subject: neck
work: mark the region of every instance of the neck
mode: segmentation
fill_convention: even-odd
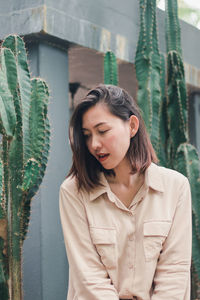
[[[115,168],[114,167],[115,176],[110,176],[112,177],[107,178],[108,182],[112,184],[119,184],[123,185],[127,187],[131,186],[133,183],[137,182],[140,178],[141,177],[139,173],[135,173],[135,174],[132,173],[132,169],[130,165],[130,162],[126,159],[119,165]]]

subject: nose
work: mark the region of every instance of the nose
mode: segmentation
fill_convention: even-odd
[[[92,136],[91,141],[91,146],[92,150],[96,151],[96,150],[100,149],[101,145],[100,139],[96,136]]]

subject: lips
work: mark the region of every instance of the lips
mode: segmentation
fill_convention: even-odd
[[[108,157],[110,155],[107,153],[100,153],[102,154],[97,154],[98,160],[101,162],[105,161]]]

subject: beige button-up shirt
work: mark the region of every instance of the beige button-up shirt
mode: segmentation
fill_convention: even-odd
[[[191,201],[190,188],[187,178],[175,171],[158,166],[152,163],[145,173],[145,179],[144,183],[133,200],[129,208],[124,205],[111,190],[105,177],[102,173],[101,180],[103,186],[96,188],[90,192],[77,191],[75,178],[68,178],[62,184],[60,190],[60,214],[69,265],[69,281],[68,300],[117,300],[121,299],[156,300],[190,300],[190,273],[191,251]]]

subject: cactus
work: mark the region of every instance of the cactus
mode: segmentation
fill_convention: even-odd
[[[167,57],[167,105],[168,123],[168,127],[170,134],[168,145],[168,158],[172,168],[174,163],[176,152],[180,144],[188,142],[188,128],[187,97],[185,79],[183,62],[182,58],[182,54],[180,42],[180,27],[178,17],[177,1],[166,1],[166,35]]]
[[[138,101],[139,105],[143,111],[143,116],[152,140],[154,146],[160,160],[160,164],[173,168],[187,176],[191,184],[192,198],[193,245],[192,264],[192,299],[200,298],[199,284],[200,278],[200,213],[200,164],[197,150],[189,143],[188,130],[188,108],[186,87],[184,70],[181,47],[180,27],[178,17],[177,1],[171,0],[166,0],[166,33],[167,55],[167,97],[164,96],[165,90],[165,69],[163,57],[161,57],[161,66],[160,63],[156,27],[156,4],[154,0],[140,0],[140,32],[137,49],[135,62],[136,66],[136,73],[139,88],[138,93]]]
[[[168,89],[168,113],[170,137],[169,150],[169,158],[172,163],[172,167],[187,176],[190,182],[192,195],[192,208],[193,230],[192,235],[193,239],[192,254],[192,300],[200,297],[198,289],[200,282],[200,163],[198,154],[196,148],[189,143],[188,130],[188,105],[183,62],[182,58],[180,28],[178,14],[177,1],[169,0],[166,3],[167,12],[166,17],[167,50],[168,72],[168,77],[167,81]]]
[[[165,58],[163,54],[161,54],[161,78],[160,82],[161,88],[161,106],[159,124],[159,142],[158,146],[157,153],[159,159],[159,163],[160,165],[168,167],[169,163],[167,157],[167,150],[166,152],[167,147],[167,143],[169,138],[169,134],[167,120],[167,99],[165,93]]]
[[[162,108],[162,93],[160,84],[161,78],[161,57],[159,51],[157,33],[156,8],[156,0],[140,0],[140,30],[138,42],[135,59],[136,76],[138,81],[138,89],[137,98],[138,104],[142,109],[142,115],[151,138],[153,146],[157,152],[159,152],[160,140],[160,119]]]
[[[169,158],[172,164],[176,154],[177,149],[181,143],[188,142],[188,117],[187,96],[183,61],[182,56],[180,36],[180,27],[178,17],[177,1],[170,1],[170,0],[166,2],[166,33],[167,55],[167,63],[168,75],[167,79],[168,109],[168,125],[170,133]],[[173,125],[176,119],[176,126]]]
[[[192,295],[192,299],[199,299],[200,295],[199,287],[200,275],[200,222],[199,218],[200,206],[200,164],[199,157],[197,151],[195,147],[188,143],[183,143],[179,145],[177,150],[176,155],[174,162],[174,168],[180,172],[187,176],[190,182],[192,195],[192,238],[193,242],[192,247],[192,291],[191,289]]]
[[[2,134],[1,149],[0,172],[0,269],[0,300],[23,300],[21,263],[23,242],[26,237],[29,223],[31,200],[37,191],[44,175],[48,157],[50,133],[49,123],[47,115],[48,97],[49,97],[47,85],[44,81],[38,78],[31,79],[27,61],[27,57],[24,43],[20,36],[10,35],[3,41],[0,54],[0,110],[1,114],[0,123],[0,133]]]
[[[118,70],[117,61],[115,55],[112,51],[107,51],[104,57],[104,83],[107,84],[118,85]]]

